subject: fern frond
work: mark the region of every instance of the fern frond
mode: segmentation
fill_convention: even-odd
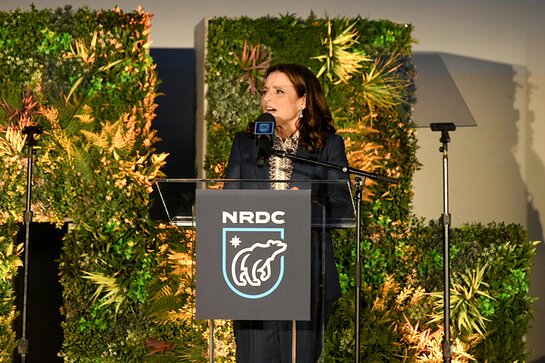
[[[80,148],[73,147],[72,151],[74,155],[73,165],[76,171],[81,178],[89,184],[93,184],[95,180],[94,171],[90,165],[90,160],[91,158],[87,152]]]

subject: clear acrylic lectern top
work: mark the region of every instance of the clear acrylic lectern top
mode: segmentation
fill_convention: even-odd
[[[312,217],[311,222],[313,227],[328,228],[355,228],[355,210],[349,180],[275,180],[203,179],[181,178],[161,178],[156,181],[156,186],[160,201],[164,210],[163,218],[173,225],[184,226],[195,226],[195,192],[199,189],[272,189],[276,184],[281,189],[288,188],[311,189],[312,211]]]

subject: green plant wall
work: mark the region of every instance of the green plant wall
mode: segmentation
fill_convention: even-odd
[[[36,147],[34,220],[60,225],[69,222],[70,230],[64,239],[60,268],[63,296],[64,336],[61,357],[68,362],[207,362],[208,323],[194,319],[194,231],[157,224],[148,217],[151,187],[167,157],[154,151],[156,136],[151,126],[154,117],[157,75],[147,49],[152,16],[138,9],[128,14],[117,8],[106,11],[66,8],[42,10],[0,12],[0,361],[10,361],[17,342],[12,325],[15,316],[13,279],[21,265],[22,248],[14,239],[24,212],[26,165],[24,126],[39,124],[44,130]],[[289,15],[251,19],[213,18],[208,25],[208,55],[205,63],[208,89],[206,169],[208,178],[222,177],[232,137],[260,114],[258,89],[267,65],[286,61],[304,63],[320,76],[352,167],[400,178],[399,186],[365,183],[363,260],[362,355],[365,362],[404,361],[440,361],[440,312],[441,228],[437,222],[423,222],[411,215],[412,176],[418,165],[416,154],[417,141],[410,113],[414,100],[414,69],[411,61],[412,25],[380,20],[308,17],[304,19]],[[524,337],[531,318],[528,293],[529,260],[536,248],[519,225],[466,225],[452,230],[453,297],[460,303],[453,311],[454,361],[525,361]],[[328,328],[324,361],[352,362],[354,350],[353,296],[355,248],[353,231],[338,231],[335,244],[344,295],[336,305]],[[229,322],[216,322],[216,362],[234,362],[234,345]]]
[[[14,245],[14,235],[22,222],[26,187],[26,135],[21,131],[27,126],[38,125],[44,130],[37,138],[33,185],[33,201],[34,221],[61,224],[69,222],[70,230],[64,238],[59,272],[63,291],[63,346],[60,355],[68,362],[142,361],[150,352],[144,341],[152,334],[153,324],[145,314],[144,307],[149,297],[148,285],[152,282],[157,264],[158,228],[148,217],[151,188],[167,155],[154,153],[153,144],[158,140],[151,126],[154,116],[157,79],[155,67],[148,51],[151,15],[139,9],[127,14],[120,10],[96,11],[85,8],[75,10],[68,6],[54,10],[17,10],[0,13],[0,269],[0,361],[9,361],[17,343],[11,325],[15,316],[12,280],[21,264],[22,247]]]
[[[321,18],[312,13],[306,20],[288,14],[258,18],[213,18],[208,21],[205,68],[207,90],[205,120],[208,135],[204,169],[207,177],[223,177],[232,137],[261,113],[258,92],[266,67],[274,63],[294,62],[306,65],[318,75],[326,92],[339,134],[344,137],[349,161],[353,167],[398,178],[400,183],[396,186],[367,182],[365,188],[364,216],[361,221],[364,236],[362,246],[363,259],[362,284],[361,355],[364,362],[415,361],[442,362],[442,227],[435,221],[425,222],[412,215],[412,176],[419,166],[416,156],[417,140],[410,110],[415,103],[414,86],[415,70],[411,60],[413,25],[360,18]],[[524,337],[531,318],[529,307],[532,300],[528,295],[529,258],[535,251],[535,244],[528,241],[521,225],[466,225],[452,230],[452,310],[453,362],[525,361]],[[327,330],[324,361],[352,362],[354,358],[354,272],[356,250],[354,231],[337,231],[335,242],[338,267],[344,294],[335,307]],[[231,361],[233,345],[230,351],[217,359]]]

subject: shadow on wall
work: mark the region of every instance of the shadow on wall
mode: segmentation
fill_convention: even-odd
[[[477,127],[458,127],[455,131],[450,133],[449,156],[451,210],[454,225],[471,222],[487,223],[491,221],[501,221],[526,224],[526,190],[519,165],[512,151],[519,143],[516,124],[520,116],[514,104],[515,87],[513,83],[514,70],[513,66],[448,54],[440,54],[445,64],[477,124]],[[414,182],[415,188],[415,212],[427,218],[437,218],[442,210],[442,187],[441,156],[438,152],[440,133],[433,132],[428,128],[418,129],[418,159],[423,165],[422,169],[415,174]],[[437,119],[427,120],[426,124],[434,122],[457,122],[456,115],[437,115]]]
[[[543,338],[545,335],[545,307],[543,303],[545,299],[545,285],[543,281],[543,276],[545,276],[545,249],[543,243],[545,239],[543,228],[541,224],[542,217],[539,210],[539,205],[543,205],[545,198],[545,191],[543,188],[543,182],[545,179],[545,165],[533,147],[536,143],[535,139],[536,133],[536,118],[534,112],[529,111],[527,117],[527,126],[528,130],[526,136],[526,164],[528,171],[529,189],[527,202],[528,214],[528,232],[530,240],[539,240],[543,242],[538,246],[536,254],[533,259],[532,272],[530,283],[530,294],[540,299],[533,304],[534,316],[533,324],[535,328],[529,336],[527,340],[529,348],[534,352],[532,363],[545,363],[545,349],[543,346]],[[531,83],[532,77],[530,73],[527,78],[529,81],[528,88],[529,105],[534,97],[540,97],[535,94],[536,87]]]

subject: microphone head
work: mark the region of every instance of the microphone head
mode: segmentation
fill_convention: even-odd
[[[273,138],[275,126],[276,121],[273,115],[269,113],[265,113],[257,117],[259,118],[255,121],[254,130],[254,136],[256,136],[256,143],[258,148],[257,159],[257,167],[262,168],[265,163],[265,159],[269,157],[272,153],[273,145]]]
[[[256,121],[270,121],[275,122],[275,117],[270,113],[263,113],[258,117]]]
[[[269,113],[262,113],[258,118],[255,123],[254,128],[254,135],[273,135],[274,133],[275,123],[276,121],[273,115]]]

